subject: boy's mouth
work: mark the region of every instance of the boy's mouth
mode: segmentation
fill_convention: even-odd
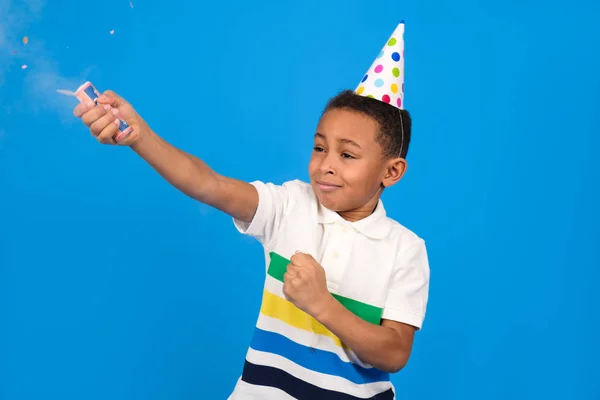
[[[326,192],[335,190],[340,188],[342,186],[333,184],[334,183],[320,181],[316,181],[317,184],[320,190]]]

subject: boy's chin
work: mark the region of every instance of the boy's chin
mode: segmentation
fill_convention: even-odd
[[[345,211],[343,201],[340,201],[333,196],[334,195],[319,193],[318,191],[314,191],[318,199],[320,204],[324,207],[332,211],[337,212],[341,212]]]

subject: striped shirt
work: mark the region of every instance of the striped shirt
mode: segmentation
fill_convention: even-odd
[[[255,237],[265,248],[266,274],[260,311],[241,375],[229,400],[322,399],[395,399],[395,389],[387,373],[363,362],[337,337],[318,321],[286,300],[283,294],[283,277],[292,254],[297,250],[311,254],[325,269],[328,289],[335,298],[351,312],[368,322],[379,324],[382,318],[407,323],[420,329],[424,318],[428,295],[429,269],[424,241],[406,228],[387,217],[381,200],[372,216],[356,222],[345,221],[337,214],[321,206],[309,184],[297,180],[278,185],[253,182],[259,193],[259,205],[253,221],[248,224],[234,219],[234,224],[240,232]]]

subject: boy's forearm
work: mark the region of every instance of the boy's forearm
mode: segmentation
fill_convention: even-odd
[[[131,148],[171,184],[189,196],[201,201],[205,200],[206,195],[215,184],[217,179],[215,172],[210,169],[206,163],[182,151],[171,145],[155,133],[149,130],[147,134],[140,140],[132,145]]]
[[[258,203],[258,195],[254,187],[248,183],[221,176],[214,171],[203,161],[183,151],[168,143],[153,131],[149,130],[147,134],[140,140],[132,145],[131,149],[141,157],[151,166],[166,180],[183,193],[201,202],[214,207],[236,218],[246,222],[251,222]]]
[[[363,320],[352,313],[336,300],[332,296],[329,305],[323,309],[323,313],[314,317],[319,321],[346,345],[363,361],[377,368],[391,373],[396,372],[403,368],[408,361],[411,349],[410,341],[400,337],[401,333],[389,327],[373,324]]]

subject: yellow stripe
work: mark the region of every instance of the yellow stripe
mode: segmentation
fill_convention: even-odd
[[[265,290],[264,290],[262,303],[260,313],[266,316],[278,319],[293,327],[307,331],[311,331],[317,334],[330,337],[336,345],[343,348],[347,348],[340,339],[314,318],[298,308],[290,302]]]

